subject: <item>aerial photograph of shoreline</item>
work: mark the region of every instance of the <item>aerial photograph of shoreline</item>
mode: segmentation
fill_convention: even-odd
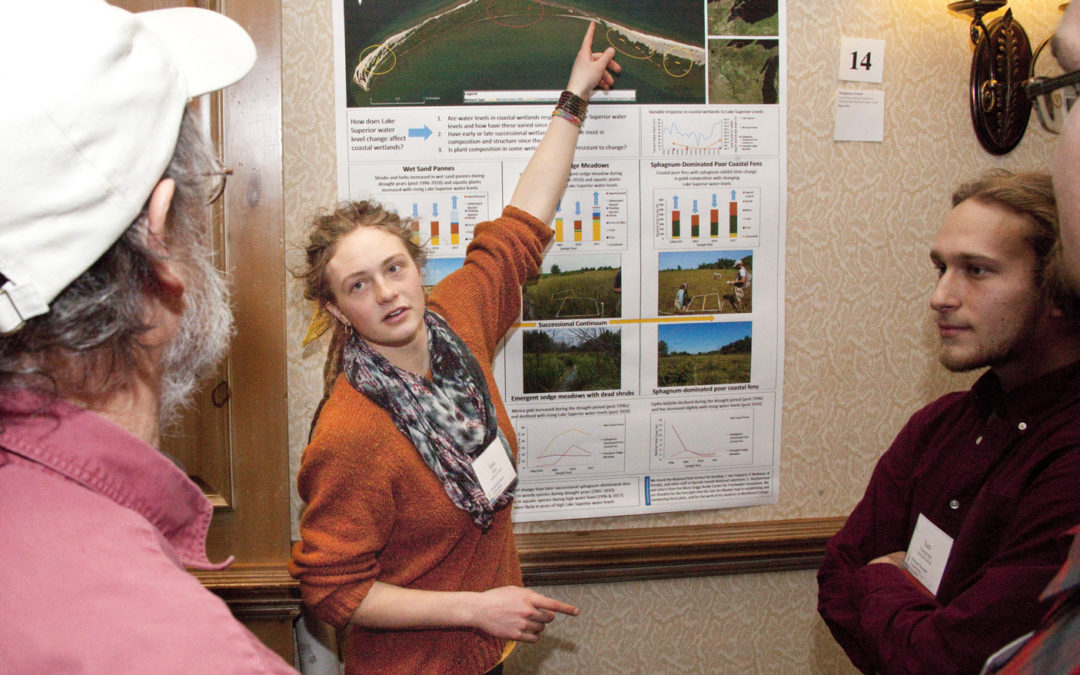
[[[598,23],[593,49],[599,51],[613,45],[623,69],[616,88],[631,95],[633,103],[705,103],[705,19],[700,0],[675,0],[664,3],[629,3],[607,0],[592,2],[529,0],[414,0],[410,1],[364,0],[345,3],[345,66],[349,107],[430,105],[461,105],[466,103],[515,102],[511,97],[484,98],[486,92],[561,91],[588,21]],[[478,95],[466,101],[466,92]]]

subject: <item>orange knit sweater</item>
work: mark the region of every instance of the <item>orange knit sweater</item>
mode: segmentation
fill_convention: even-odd
[[[297,489],[306,506],[301,522],[301,541],[294,546],[290,572],[300,579],[304,602],[323,620],[338,627],[345,627],[375,580],[407,588],[442,591],[481,591],[522,582],[508,507],[497,513],[492,527],[483,534],[466,512],[456,507],[407,437],[398,430],[387,412],[353,389],[342,374],[323,408],[311,441],[303,454]],[[552,236],[550,228],[522,211],[507,206],[501,218],[477,226],[463,266],[432,289],[427,306],[444,317],[477,358],[490,388],[499,424],[517,456],[517,441],[490,367],[498,342],[519,316],[522,283],[538,272],[544,248]],[[463,628],[389,631],[350,626],[343,646],[347,673],[483,673],[499,661],[505,642],[477,630]]]

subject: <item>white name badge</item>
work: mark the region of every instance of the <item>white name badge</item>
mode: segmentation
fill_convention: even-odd
[[[907,551],[904,564],[909,573],[935,596],[945,569],[953,543],[953,538],[949,536],[922,514],[920,513]]]
[[[496,436],[493,442],[472,462],[472,468],[489,503],[493,503],[506,489],[516,477],[516,471],[500,439]]]

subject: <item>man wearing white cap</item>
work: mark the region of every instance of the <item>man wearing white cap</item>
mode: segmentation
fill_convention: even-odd
[[[291,668],[247,631],[185,568],[219,569],[205,557],[205,539],[213,508],[197,486],[157,449],[161,426],[187,398],[201,374],[221,358],[232,328],[223,280],[209,260],[205,205],[221,172],[186,106],[189,99],[240,80],[255,62],[254,45],[242,28],[220,14],[190,7],[132,14],[97,0],[54,0],[0,4],[0,159],[0,541],[0,604],[7,619],[0,633],[0,663],[6,672],[291,672]]]

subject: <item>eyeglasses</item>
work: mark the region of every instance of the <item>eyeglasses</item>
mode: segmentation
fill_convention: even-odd
[[[1074,103],[1080,95],[1080,71],[1075,71],[1055,78],[1033,77],[1022,83],[1025,93],[1034,106],[1041,124],[1047,131],[1057,134],[1063,130],[1066,119]]]
[[[214,160],[214,170],[208,172],[204,175],[213,180],[213,185],[208,191],[208,195],[206,199],[206,205],[211,205],[220,198],[225,189],[227,177],[233,174],[233,170],[224,166],[216,157]]]

